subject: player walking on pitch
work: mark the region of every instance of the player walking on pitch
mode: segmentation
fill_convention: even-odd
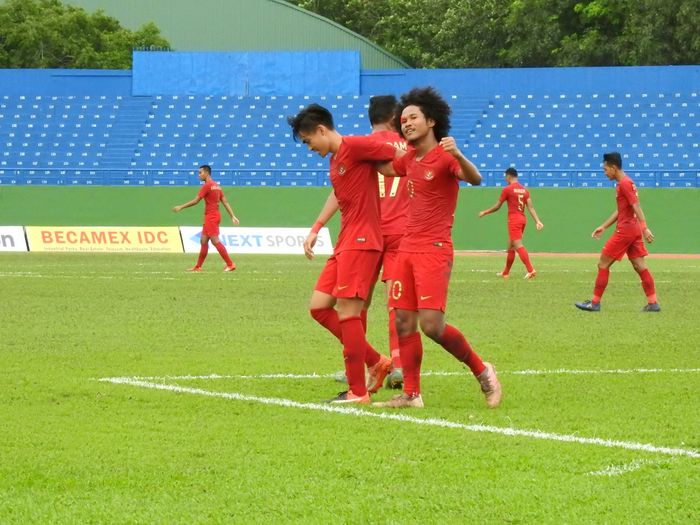
[[[341,341],[349,390],[340,394],[330,402],[368,404],[370,400],[365,381],[365,363],[371,368],[381,361],[381,356],[367,342],[361,316],[370,290],[377,276],[382,248],[376,162],[390,162],[399,151],[393,146],[369,137],[343,137],[334,127],[332,115],[327,109],[317,104],[311,104],[295,116],[288,119],[293,135],[322,157],[330,155],[330,178],[341,213],[341,226],[334,253],[328,260],[318,279],[310,301],[310,310],[312,317]]]
[[[186,208],[196,205],[200,200],[205,199],[205,207],[204,222],[200,242],[200,252],[196,265],[188,270],[192,272],[201,272],[203,264],[208,253],[208,242],[211,241],[226,264],[224,271],[229,272],[234,271],[236,267],[223,244],[219,241],[219,227],[221,219],[219,208],[219,202],[221,202],[229,215],[234,225],[239,225],[239,220],[234,214],[220,186],[211,176],[211,166],[202,164],[199,169],[198,176],[204,183],[196,198],[181,205],[175,206],[172,210],[176,213]]]
[[[405,229],[408,207],[408,200],[405,177],[386,177],[378,172],[381,227],[383,238],[383,249],[380,263],[382,267],[381,279],[386,285],[387,301],[392,282],[395,263],[398,253],[398,245]],[[374,96],[370,100],[368,112],[372,130],[371,137],[403,150],[407,150],[407,142],[395,132],[394,124],[397,101],[393,95]],[[378,364],[368,369],[368,377],[367,388],[370,393],[375,393],[381,386],[382,380],[390,367],[387,379],[387,386],[393,388],[401,388],[403,381],[399,352],[398,337],[396,330],[394,309],[389,307],[388,311],[389,347],[391,359],[383,357]],[[332,191],[304,243],[305,255],[311,259],[318,232],[338,210],[338,202]],[[361,315],[366,329],[367,310],[370,306],[374,284],[369,293],[367,301]],[[346,382],[345,371],[336,374],[337,381]]]
[[[508,185],[503,188],[498,201],[495,205],[479,213],[479,217],[498,211],[504,202],[507,202],[508,211],[507,218],[507,224],[509,236],[506,264],[504,270],[499,275],[507,280],[517,252],[526,269],[525,279],[533,279],[537,273],[531,263],[528,252],[523,244],[522,239],[527,220],[524,210],[526,205],[531,216],[536,222],[536,227],[538,231],[544,227],[535,210],[528,190],[518,182],[518,174],[515,168],[509,166],[504,175]]]
[[[448,289],[453,260],[453,248],[451,233],[461,179],[477,186],[481,183],[481,175],[475,166],[460,152],[453,137],[447,136],[450,126],[450,107],[432,87],[412,90],[401,97],[397,127],[412,147],[405,155],[395,160],[387,173],[407,177],[407,188],[410,200],[408,221],[405,234],[401,240],[395,274],[391,292],[390,305],[396,309],[396,319],[404,377],[403,394],[376,405],[390,408],[423,407],[420,385],[420,372],[423,350],[418,324],[424,333],[469,368],[480,384],[489,407],[499,406],[501,399],[501,387],[494,368],[490,363],[484,363],[457,328],[445,323],[445,313]]]
[[[639,274],[644,292],[649,303],[643,307],[642,312],[657,312],[661,310],[657,300],[654,280],[646,265],[645,258],[648,254],[643,242],[652,243],[655,237],[647,226],[646,219],[639,202],[637,189],[633,181],[622,169],[622,161],[620,153],[612,152],[603,154],[603,170],[608,179],[617,182],[616,193],[617,209],[612,215],[593,231],[592,237],[599,240],[604,230],[616,222],[616,230],[603,247],[598,264],[598,270],[592,299],[574,304],[581,310],[597,312],[601,309],[601,299],[608,283],[610,266],[616,261],[620,261],[626,253],[635,271]]]

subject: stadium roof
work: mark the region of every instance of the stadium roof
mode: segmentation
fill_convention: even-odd
[[[366,69],[393,69],[410,67],[404,62],[365,38],[330,20],[281,0],[107,0],[63,0],[66,3],[82,7],[91,12],[101,9],[121,22],[125,27],[134,30],[149,22],[154,22],[176,51],[310,50],[359,50],[362,58],[362,67]]]

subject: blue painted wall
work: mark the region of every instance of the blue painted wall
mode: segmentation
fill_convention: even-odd
[[[628,92],[690,90],[700,90],[700,66],[651,66],[647,67],[569,68],[429,70],[362,70],[360,74],[359,95],[371,95],[381,93],[393,93],[398,95],[414,86],[432,85],[444,93],[483,96],[505,93],[555,93],[562,90],[570,90],[572,85],[580,93]],[[100,95],[132,95],[132,72],[120,70],[70,70],[0,69],[0,95]],[[307,73],[309,83],[325,81],[327,73],[319,68]],[[297,94],[298,87],[287,83],[287,90],[283,85],[277,85],[278,95]],[[336,94],[329,86],[325,94]],[[274,69],[271,76],[278,74]]]
[[[536,68],[501,69],[375,70],[363,70],[361,77],[361,94],[366,95],[385,93],[401,94],[413,87],[431,85],[445,94],[458,94],[477,97],[508,93],[526,94],[530,93],[547,94],[575,91],[582,94],[618,92],[642,93],[648,90],[654,92],[700,90],[700,66],[649,66],[643,67]]]
[[[0,95],[52,95],[56,96],[85,95],[132,95],[132,72],[128,70],[73,70],[51,69],[0,69]]]
[[[134,52],[133,63],[133,95],[219,95],[242,96],[303,95],[323,95],[331,93],[338,95],[360,95],[360,53],[356,51],[313,51],[301,52],[289,51],[279,52]]]

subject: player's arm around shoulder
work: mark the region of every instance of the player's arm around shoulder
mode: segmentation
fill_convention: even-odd
[[[397,147],[395,147],[394,159],[389,161],[378,163],[376,164],[376,168],[379,173],[386,177],[402,177],[406,176],[405,163],[405,156],[407,151]]]
[[[474,164],[466,158],[458,147],[454,137],[443,137],[440,142],[443,150],[452,155],[456,159],[459,164],[461,171],[459,178],[473,185],[480,185],[482,181],[482,176]]]

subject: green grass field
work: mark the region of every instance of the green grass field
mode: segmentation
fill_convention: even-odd
[[[641,314],[644,298],[638,278],[627,262],[614,266],[600,315],[576,311],[572,302],[589,298],[595,274],[595,258],[533,257],[539,276],[532,282],[495,278],[504,261],[499,257],[456,257],[447,320],[461,329],[482,356],[496,364],[505,391],[502,407],[488,411],[475,381],[444,350],[425,340],[424,370],[439,373],[423,377],[424,410],[395,412],[374,408],[323,410],[322,402],[343,389],[328,376],[343,367],[340,345],[308,316],[305,304],[324,260],[309,262],[301,257],[233,256],[240,268],[229,276],[214,251],[201,274],[184,273],[194,256],[168,255],[0,254],[0,367],[4,379],[0,395],[0,523],[700,523],[700,415],[700,335],[698,328],[700,260],[649,259],[663,310],[660,314]],[[369,340],[386,353],[386,317],[380,290],[370,313]],[[118,384],[98,379],[152,377]],[[375,399],[388,399],[393,392],[381,390]]]

